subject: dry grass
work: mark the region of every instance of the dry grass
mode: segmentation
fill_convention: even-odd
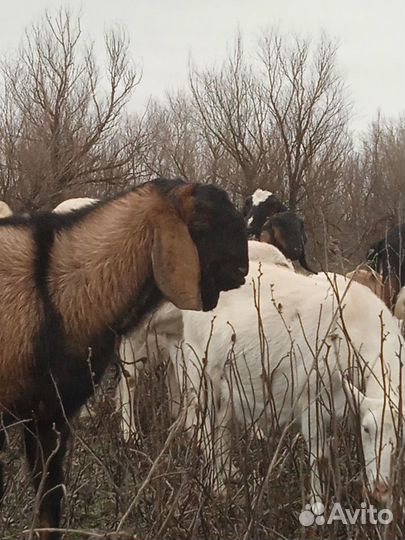
[[[196,538],[403,538],[405,534],[402,509],[397,507],[394,524],[389,527],[369,525],[344,526],[340,524],[303,528],[297,519],[305,503],[305,490],[309,477],[305,445],[301,437],[291,430],[280,447],[280,430],[267,440],[256,438],[251,430],[241,430],[237,425],[233,431],[233,460],[241,470],[239,481],[231,485],[222,500],[211,496],[208,473],[195,439],[190,440],[182,431],[179,423],[173,425],[170,417],[163,372],[145,374],[141,377],[136,406],[139,429],[139,439],[125,443],[120,436],[118,415],[114,412],[113,391],[113,375],[112,370],[100,390],[89,417],[77,419],[72,426],[73,437],[66,461],[66,494],[62,525],[66,532],[65,538],[105,537],[120,538],[163,538],[167,539]],[[337,500],[346,508],[359,508],[362,501],[361,456],[358,438],[345,424],[333,424],[330,438],[331,458],[324,468],[327,493],[327,505]],[[9,444],[4,457],[7,476],[6,493],[1,507],[0,538],[21,538],[31,522],[34,496],[26,471],[19,431],[15,428],[8,430]],[[397,488],[396,502],[401,506],[404,494],[403,481]]]

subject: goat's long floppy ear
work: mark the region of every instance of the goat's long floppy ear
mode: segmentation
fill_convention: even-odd
[[[302,251],[302,252],[298,260],[298,261],[303,268],[309,272],[313,274],[317,274],[317,272],[312,269],[308,264],[306,260],[306,257],[304,247]]]
[[[342,383],[345,395],[348,403],[351,409],[355,413],[361,412],[360,414],[373,405],[374,400],[365,396],[361,391],[357,388],[344,376],[342,376]],[[375,402],[380,402],[376,398]]]
[[[154,277],[157,285],[163,295],[180,309],[201,310],[202,306],[200,287],[200,267],[197,249],[191,238],[186,224],[174,215],[165,215],[156,217],[152,251],[152,262]]]

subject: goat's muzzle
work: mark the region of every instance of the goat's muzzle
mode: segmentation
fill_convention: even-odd
[[[383,502],[381,503],[388,502],[391,491],[389,486],[384,480],[380,479],[380,480],[374,482],[373,490],[371,493],[372,498],[376,501],[379,502]]]

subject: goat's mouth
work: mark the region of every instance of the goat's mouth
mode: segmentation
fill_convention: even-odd
[[[245,283],[245,277],[248,271],[248,266],[241,266],[241,267],[229,269],[225,268],[221,269],[217,267],[202,275],[201,288],[201,294],[203,306],[203,311],[210,311],[216,307],[219,299],[220,293],[238,288]]]
[[[221,290],[225,291],[233,289],[238,288],[245,283],[245,278],[248,273],[249,268],[247,264],[243,264],[235,268],[235,266],[230,266],[224,265],[221,270],[216,273],[217,277],[217,281],[218,285]]]
[[[392,493],[390,485],[382,479],[373,482],[372,487],[364,490],[365,491],[364,496],[369,495],[375,502],[380,503],[385,503],[389,502]]]
[[[247,271],[239,271],[238,269],[238,271],[229,276],[229,289],[225,289],[223,290],[227,290],[240,287],[241,286],[246,282],[245,276],[247,275]]]
[[[379,481],[374,484],[374,488],[372,493],[372,497],[377,501],[383,503],[388,501],[390,497],[391,493],[391,490],[388,484],[383,481]]]

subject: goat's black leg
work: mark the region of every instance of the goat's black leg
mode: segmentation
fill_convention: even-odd
[[[43,422],[34,420],[25,426],[24,434],[27,460],[32,474],[38,504],[35,508],[37,513],[36,528],[59,528],[61,509],[61,502],[63,494],[63,463],[68,437],[68,429],[64,421],[57,424],[50,422]],[[57,540],[61,535],[56,532],[44,532],[40,533],[40,538],[48,540]]]

